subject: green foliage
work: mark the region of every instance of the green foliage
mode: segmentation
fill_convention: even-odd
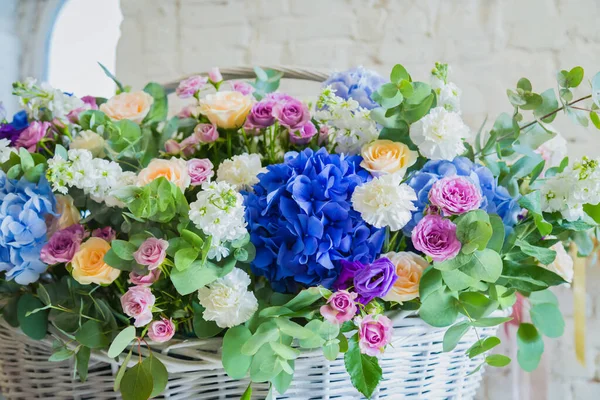
[[[149,399],[153,391],[153,380],[152,373],[140,363],[129,369],[125,372],[120,383],[120,390],[123,400],[145,400]]]
[[[149,83],[144,87],[143,91],[149,94],[153,97],[154,101],[148,113],[144,119],[142,123],[147,124],[164,121],[166,119],[168,111],[168,104],[166,92],[162,86],[156,83]]]
[[[46,335],[48,323],[48,310],[44,309],[44,305],[41,301],[30,294],[26,293],[19,298],[17,308],[17,317],[20,328],[26,335],[35,340],[42,340]]]
[[[382,378],[382,371],[380,366],[376,357],[369,356],[361,353],[358,343],[358,334],[354,334],[348,341],[348,350],[345,354],[344,359],[346,369],[350,375],[351,381],[355,388],[367,398],[370,398]]]
[[[536,369],[541,358],[544,348],[544,343],[535,326],[529,323],[521,323],[517,333],[517,341],[518,349],[517,358],[520,365],[525,371],[530,372]]]
[[[443,339],[443,351],[446,352],[452,351],[458,344],[460,340],[471,328],[471,326],[468,321],[460,321],[449,328],[446,332]]]
[[[255,67],[254,70],[257,77],[253,85],[255,89],[254,96],[259,100],[263,98],[267,94],[275,91],[279,88],[280,81],[284,74],[282,72],[272,69],[263,69],[259,67]]]
[[[107,70],[109,69],[99,62],[98,63],[99,65],[107,76],[116,84],[119,90],[119,92],[123,92],[127,91],[126,89],[122,84],[109,70]]]
[[[458,302],[451,292],[442,287],[428,295],[425,299],[422,299],[422,304],[419,312],[422,319],[429,324],[435,327],[443,327],[451,325],[455,321],[458,314]]]
[[[500,344],[501,342],[499,338],[494,336],[489,337],[484,339],[477,340],[467,351],[468,357],[473,358],[490,350]]]
[[[193,323],[194,332],[196,336],[202,339],[214,337],[224,330],[220,327],[213,321],[208,321],[204,319],[203,314],[205,310],[203,306],[197,303],[193,303],[194,316]]]
[[[468,254],[472,253],[476,250],[484,250],[493,234],[493,229],[490,222],[490,218],[486,212],[482,210],[474,210],[458,217],[455,222],[457,229],[456,233],[458,238],[462,244],[461,252]]]
[[[136,337],[136,330],[134,326],[128,326],[119,333],[113,340],[108,351],[108,357],[113,358],[118,357],[126,348]]]
[[[116,192],[116,197],[125,203],[134,217],[141,220],[148,220],[163,223],[169,222],[177,216],[186,220],[189,207],[186,199],[181,189],[163,177],[154,180],[150,183],[142,187],[127,187]]]
[[[162,393],[166,387],[168,382],[168,373],[166,368],[162,362],[156,357],[151,355],[145,358],[141,364],[142,368],[143,368],[149,373],[152,378],[152,389],[151,393],[149,397],[155,397]]]
[[[108,347],[110,342],[108,337],[104,331],[102,324],[96,321],[91,320],[86,322],[85,322],[77,332],[75,336],[76,340],[83,345],[88,347],[92,349],[100,349]]]
[[[76,357],[76,370],[81,382],[86,382],[88,374],[89,362],[91,354],[91,349],[85,346],[81,346],[77,352]]]
[[[233,379],[241,379],[246,376],[251,364],[252,357],[241,353],[241,349],[244,344],[252,335],[249,329],[244,324],[228,329],[223,339],[222,363],[227,374]]]

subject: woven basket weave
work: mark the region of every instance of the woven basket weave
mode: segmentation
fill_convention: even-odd
[[[388,346],[380,361],[384,379],[371,399],[472,399],[479,385],[483,370],[470,374],[483,360],[483,355],[471,359],[464,353],[478,339],[473,331],[465,335],[454,350],[446,353],[442,352],[442,342],[446,329],[432,328],[417,317],[399,313],[393,317],[394,329],[392,346]],[[53,338],[69,341],[51,326],[48,338],[35,342],[0,319],[0,388],[6,400],[53,399],[61,400],[104,399],[120,399],[119,395],[113,391],[114,378],[124,356],[117,361],[109,358],[105,352],[93,352],[90,360],[88,380],[82,384],[73,373],[73,361],[49,362]],[[205,339],[174,340],[166,344],[152,344],[153,354],[162,360],[169,372],[169,380],[166,390],[159,398],[172,399],[239,399],[248,385],[248,380],[233,380],[226,375],[220,360],[222,338]],[[293,381],[285,395],[277,396],[278,400],[337,399],[360,399],[359,394],[353,387],[344,366],[343,356],[332,362],[325,359],[319,351],[303,351],[296,361]],[[287,78],[322,82],[329,74],[311,69],[277,67]],[[222,69],[225,80],[250,78],[254,72],[251,68]],[[253,384],[253,398],[264,399],[268,391],[268,384]],[[481,328],[477,330],[481,340],[494,334],[497,328]],[[164,85],[168,92],[174,92],[178,81]],[[138,351],[135,347],[130,367],[137,362]],[[141,347],[141,356],[148,355],[148,349]]]

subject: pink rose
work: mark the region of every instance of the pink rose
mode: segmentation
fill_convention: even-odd
[[[320,310],[322,316],[331,323],[338,324],[351,320],[356,315],[356,305],[355,300],[357,297],[357,293],[351,293],[346,290],[339,290],[331,295],[326,304],[321,307]]]
[[[209,71],[208,75],[209,79],[214,83],[222,82],[223,78],[218,67],[214,67]]]
[[[45,122],[33,121],[19,136],[15,143],[15,148],[26,148],[30,152],[35,152],[38,144],[47,133],[51,125],[49,122]]]
[[[101,228],[98,228],[92,231],[92,236],[101,238],[109,243],[116,238],[116,231],[111,227],[109,226]]]
[[[438,262],[453,258],[458,254],[461,249],[461,244],[456,235],[456,225],[451,221],[436,214],[431,214],[423,217],[412,231],[411,235],[411,239],[415,248],[416,249],[433,258],[433,260]]]
[[[46,244],[42,248],[40,254],[40,258],[44,263],[49,264],[66,263],[71,262],[74,256],[78,251],[85,235],[85,231],[82,225],[76,224],[54,233]]]
[[[181,151],[181,146],[178,142],[173,139],[170,139],[165,142],[165,149],[166,153],[173,155],[179,154]]]
[[[232,90],[238,92],[242,93],[244,95],[248,95],[254,92],[254,87],[248,83],[243,81],[231,81],[230,84]]]
[[[129,288],[127,292],[120,298],[123,311],[126,315],[135,319],[134,324],[135,327],[145,326],[152,321],[152,311],[155,301],[155,297],[147,286],[134,286]]]
[[[357,318],[357,322],[359,327],[359,346],[362,353],[372,356],[376,356],[384,351],[385,346],[391,342],[393,327],[391,320],[385,316],[381,315],[374,315],[370,314],[362,318]]]
[[[482,200],[482,196],[480,191],[473,183],[470,179],[462,176],[456,176],[452,177],[446,177],[437,181],[433,184],[429,193],[429,199],[431,204],[437,206],[443,211],[444,215],[459,215],[479,208]]]
[[[83,101],[84,105],[69,112],[66,117],[72,123],[78,123],[79,119],[79,114],[85,111],[90,110],[98,110],[98,107],[96,103],[96,98],[93,96],[85,96],[80,99]]]
[[[212,163],[209,159],[192,159],[187,162],[188,168],[188,173],[191,179],[191,185],[196,186],[208,181],[213,177],[214,173],[213,169],[214,167]]]
[[[169,244],[166,240],[150,237],[144,241],[138,249],[133,254],[135,261],[139,264],[148,266],[149,271],[158,268],[164,260],[166,256],[166,250]]]
[[[199,139],[201,143],[211,143],[217,140],[219,136],[216,125],[210,124],[206,124],[202,123],[197,125],[194,129],[194,133]]]
[[[207,82],[207,77],[197,76],[192,76],[185,79],[180,82],[176,90],[177,96],[181,98],[189,98],[194,96]]]
[[[175,333],[175,328],[174,324],[171,319],[167,319],[162,317],[160,321],[153,321],[150,325],[148,331],[148,336],[152,341],[161,343],[166,342],[172,339]]]
[[[186,106],[176,115],[180,118],[190,118],[195,116],[198,112],[198,106],[195,104],[191,104]]]
[[[322,125],[319,129],[318,145],[320,146],[327,145],[329,142],[329,127],[325,125]]]
[[[297,99],[291,98],[288,100],[276,103],[273,107],[273,116],[278,120],[281,125],[291,129],[298,129],[302,127],[311,120],[311,116],[307,105]]]
[[[184,155],[189,157],[195,153],[197,149],[197,146],[200,142],[200,138],[194,134],[186,138],[180,143],[181,149],[181,151]]]
[[[155,270],[150,270],[148,274],[144,275],[138,273],[134,271],[130,272],[129,277],[129,283],[138,286],[150,286],[160,278],[161,273],[161,269],[153,269]]]
[[[297,145],[303,145],[308,144],[313,137],[318,133],[315,127],[312,122],[309,122],[304,125],[298,129],[292,130],[289,133],[290,142]]]

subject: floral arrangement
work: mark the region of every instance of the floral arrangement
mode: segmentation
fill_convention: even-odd
[[[342,353],[354,387],[369,398],[383,376],[377,360],[394,338],[394,310],[410,311],[434,327],[449,327],[443,341],[444,351],[451,351],[468,331],[510,322],[509,310],[518,299],[528,299],[530,318],[518,318],[518,363],[529,372],[537,366],[543,351],[542,336],[559,337],[565,326],[549,287],[572,282],[574,265],[566,247],[589,255],[600,218],[600,161],[587,158],[571,162],[564,156],[565,140],[549,125],[561,110],[577,123],[600,125],[600,74],[591,80],[591,93],[573,101],[573,90],[584,80],[581,67],[558,73],[559,91],[535,92],[525,77],[507,94],[513,111],[499,116],[490,131],[473,134],[461,117],[459,88],[449,80],[449,66],[437,63],[426,82],[414,81],[402,65],[394,66],[388,80],[363,68],[332,74],[312,105],[277,90],[282,73],[256,68],[257,80],[225,82],[218,69],[182,80],[175,94],[189,103],[176,116],[168,118],[167,94],[161,85],[150,83],[141,91],[132,91],[107,72],[119,88],[111,99],[88,96],[78,98],[31,79],[13,84],[23,108],[10,122],[0,115],[0,255],[2,318],[34,339],[43,339],[51,326],[66,338],[55,343],[51,361],[74,358],[78,377],[85,381],[92,350],[124,359],[114,385],[124,399],[145,399],[162,393],[167,381],[166,367],[151,352],[152,347],[180,338],[223,336],[223,368],[232,379],[251,379],[245,398],[250,398],[253,382],[269,382],[272,389],[284,394],[294,375],[294,361],[303,349],[321,348],[326,359],[334,360]],[[467,352],[473,358],[500,344],[498,337],[477,340]],[[139,345],[149,348],[151,354],[129,369],[128,363]],[[511,362],[505,355],[489,355],[481,362],[498,368]]]

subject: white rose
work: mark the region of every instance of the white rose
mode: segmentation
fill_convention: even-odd
[[[410,138],[417,146],[421,154],[426,157],[433,160],[452,160],[467,150],[462,140],[470,136],[470,130],[464,123],[458,113],[449,111],[442,107],[437,107],[430,110],[429,114],[425,116],[411,126],[410,133]]]
[[[104,149],[104,141],[103,137],[93,131],[89,130],[86,130],[79,133],[79,135],[74,138],[69,147],[69,148],[74,149],[82,149],[89,150],[94,157],[98,157],[102,158],[105,156]]]
[[[243,154],[234,156],[230,159],[224,160],[219,166],[217,173],[217,181],[220,182],[224,181],[230,184],[235,185],[238,190],[248,190],[259,181],[258,176],[259,173],[266,172],[266,169],[262,167],[259,154],[248,154]]]
[[[550,247],[550,249],[556,251],[556,257],[554,261],[550,264],[544,267],[562,277],[566,282],[571,283],[573,278],[574,272],[574,264],[573,260],[566,250],[561,242],[559,242]]]
[[[238,268],[234,268],[231,272],[224,277],[216,280],[206,287],[201,288],[198,292],[198,298],[201,304],[205,309],[202,317],[207,321],[214,321],[220,328],[230,328],[241,324],[247,321],[256,311],[258,307],[258,303],[256,298],[253,293],[248,291],[247,288],[251,281],[247,273]]]

